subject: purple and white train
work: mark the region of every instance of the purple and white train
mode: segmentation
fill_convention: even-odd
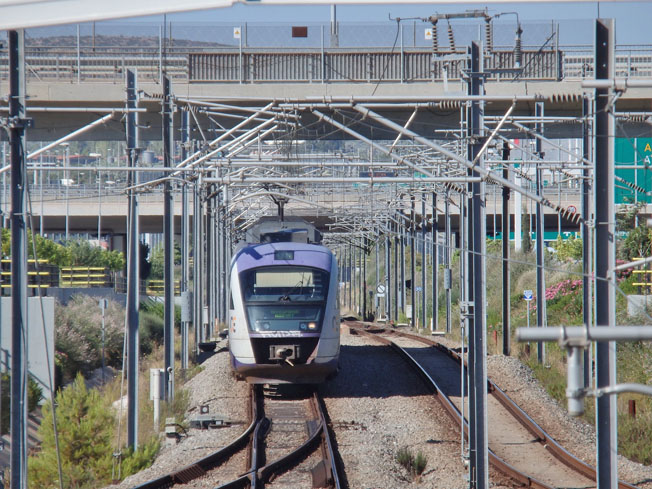
[[[338,270],[335,256],[328,248],[314,243],[314,237],[319,242],[319,233],[315,230],[287,227],[297,222],[276,223],[279,229],[266,233],[264,228],[256,237],[258,243],[244,245],[234,255],[231,266],[231,301],[229,327],[229,347],[232,367],[238,377],[250,383],[278,384],[287,383],[305,384],[320,383],[337,372],[340,348],[340,322],[338,292]]]

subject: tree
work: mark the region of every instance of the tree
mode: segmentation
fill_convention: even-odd
[[[530,215],[525,210],[522,214],[522,230],[523,234],[522,249],[524,253],[528,253],[532,251],[532,245],[530,221]]]
[[[151,268],[150,279],[164,279],[164,246],[158,246],[152,251],[150,260],[151,264]],[[174,264],[178,266],[181,262],[181,252],[179,244],[176,241],[174,244]]]
[[[114,425],[115,419],[107,400],[103,399],[95,389],[87,390],[83,377],[79,374],[73,383],[56,395],[59,446],[63,477],[63,487],[71,489],[82,489],[105,486],[111,479]],[[59,479],[56,449],[52,418],[52,407],[50,402],[46,402],[43,407],[43,421],[38,431],[42,440],[40,452],[29,459],[28,466],[29,474],[28,479],[30,488],[59,488]]]
[[[65,307],[57,304],[55,311],[55,339],[56,361],[62,372],[64,381],[72,381],[78,373],[86,374],[101,366],[102,339],[101,314],[97,299],[89,296],[77,295]],[[117,367],[121,366],[124,331],[124,309],[116,302],[110,301],[105,313],[105,343],[106,365]]]
[[[10,417],[10,405],[11,383],[11,375],[5,372],[1,377],[1,406],[0,413],[1,417],[0,424],[0,433],[5,434],[9,433]],[[42,390],[41,388],[32,377],[28,377],[28,411],[31,412],[35,410],[38,406],[38,404],[42,398]]]
[[[139,270],[140,280],[145,280],[149,278],[151,271],[151,263],[149,260],[150,249],[149,245],[143,242],[139,243],[140,248],[139,252],[140,258]]]

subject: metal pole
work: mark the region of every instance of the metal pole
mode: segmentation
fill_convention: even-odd
[[[97,177],[98,185],[98,229],[97,233],[98,239],[98,245],[101,245],[100,240],[101,242],[101,225],[102,203],[101,192],[102,176],[102,172],[98,171]],[[41,178],[41,193],[42,191],[42,176]],[[42,196],[41,201],[42,203]],[[41,214],[42,216],[42,211]],[[41,227],[42,229],[42,224]]]
[[[446,295],[446,332],[451,334],[452,326],[451,310],[452,306],[451,289],[452,276],[450,264],[451,258],[451,231],[450,208],[450,196],[448,188],[445,193],[445,244],[444,249],[445,271],[445,286],[444,284]]]
[[[416,214],[415,208],[416,202],[415,197],[413,194],[411,197],[410,232],[410,246],[411,260],[410,269],[411,291],[411,313],[412,317],[410,326],[413,328],[418,328],[418,324],[416,320],[417,311],[416,302],[416,285],[415,281],[416,257],[416,248],[415,244],[416,230],[415,222]]]
[[[189,214],[188,183],[184,181],[181,188],[182,211],[181,228],[181,256],[182,264],[181,271],[182,275],[181,280],[181,292],[182,296],[189,294],[189,257],[190,253],[189,226]],[[187,316],[182,319],[181,340],[181,369],[185,371],[188,367],[188,322]],[[181,111],[181,159],[184,160],[187,155],[187,145],[189,141],[189,119],[187,111]],[[184,308],[190,305],[189,301],[184,301]]]
[[[133,185],[138,183],[138,174],[130,171],[127,176],[129,189],[128,220],[127,271],[128,275],[127,288],[127,327],[128,331],[127,346],[128,409],[127,420],[127,444],[134,449],[138,449],[138,379],[139,343],[139,333],[138,329],[139,317],[139,239],[138,212],[138,199],[137,194],[133,189]],[[135,166],[138,158],[138,129],[135,112],[129,112],[126,117],[127,158],[129,167]],[[126,74],[127,94],[127,104],[130,109],[137,107],[137,96],[136,75],[129,69]]]
[[[359,295],[360,287],[360,279],[361,279],[359,271],[360,269],[360,250],[358,246],[354,246],[353,250],[354,254],[354,291],[353,289],[354,297],[354,301],[356,314],[360,314],[360,299]]]
[[[233,234],[227,222],[227,210],[229,203],[229,189],[225,185],[221,194],[222,202],[221,224],[222,236],[222,259],[223,265],[220,277],[220,284],[222,292],[223,315],[222,320],[226,322],[227,316],[227,304],[229,303],[230,291],[230,271],[227,264],[230,264],[232,240]]]
[[[401,311],[404,315],[406,311],[406,301],[405,266],[405,245],[406,233],[405,224],[402,220],[399,225],[400,227],[400,289]]]
[[[386,312],[385,316],[387,321],[391,320],[392,315],[391,292],[391,242],[389,234],[386,234],[385,243],[385,268],[386,272],[385,279],[386,288],[385,293]]]
[[[428,326],[427,321],[427,277],[426,270],[427,266],[426,245],[426,196],[424,192],[421,195],[421,272],[421,288],[422,292],[421,297],[421,306],[422,326],[425,330]]]
[[[376,314],[378,318],[379,304],[379,299],[377,295],[378,286],[380,283],[379,273],[380,273],[379,257],[380,237],[378,236],[375,243],[375,266],[376,282],[374,291]]]
[[[65,145],[64,158],[64,172],[65,194],[66,207],[65,218],[65,241],[68,242],[69,240],[69,195],[70,179],[69,174],[67,168],[69,165],[69,147],[68,143],[64,143],[61,145]]]
[[[217,282],[214,288],[215,299],[217,303],[216,314],[218,321],[222,321],[224,309],[223,292],[224,286],[223,273],[225,265],[223,260],[224,254],[224,234],[222,225],[223,221],[223,207],[221,204],[221,192],[216,196],[215,217],[215,221],[213,225],[215,229],[215,260],[217,271],[215,278]]]
[[[211,324],[213,323],[215,315],[215,303],[213,299],[214,295],[215,278],[216,274],[214,258],[215,258],[214,250],[215,208],[215,197],[207,197],[206,203],[205,244],[206,242],[205,257],[206,266],[203,276],[203,288],[206,294],[206,306],[208,313],[206,328],[203,334],[203,339],[208,340],[210,337]],[[206,191],[208,196],[214,193],[216,186],[212,184],[207,184]]]
[[[543,209],[541,203],[537,201],[536,206],[536,250],[537,272],[536,276],[537,302],[537,327],[545,327],[545,308],[546,304],[545,293],[544,252],[544,222]],[[546,347],[544,341],[537,343],[537,358],[539,363],[546,363]],[[542,170],[537,166],[535,171],[536,179],[536,191],[538,196],[543,196],[542,175]],[[535,115],[538,119],[543,117],[543,102],[537,102],[535,106]],[[542,158],[541,138],[536,138],[536,155]],[[536,133],[543,134],[543,122],[537,122],[536,127]]]
[[[614,146],[615,128],[611,90],[607,88],[595,88],[595,173],[594,177],[595,239],[596,244],[595,271],[596,281],[595,290],[596,320],[597,326],[616,326],[615,301],[615,279],[613,271],[615,264]],[[615,396],[602,396],[597,399],[597,477],[598,489],[616,488],[618,481],[617,471],[617,409]],[[595,78],[612,80],[614,76],[614,64],[615,32],[613,19],[598,19],[596,23],[595,58]],[[596,346],[596,369],[597,377],[596,388],[601,388],[616,385],[616,342],[600,343]]]
[[[81,57],[80,36],[80,26],[81,25],[77,24],[77,76],[77,84],[81,84]]]
[[[27,367],[28,361],[25,340],[26,336],[27,306],[27,244],[25,212],[26,208],[26,167],[24,155],[25,101],[24,31],[8,31],[9,63],[9,118],[15,122],[9,126],[9,134],[11,177],[11,305],[11,386],[10,419],[11,449],[10,460],[11,476],[10,474],[11,487],[21,489],[27,486]]]
[[[165,399],[169,402],[174,399],[174,294],[174,205],[171,180],[166,180],[164,186],[164,220],[163,225],[164,239],[164,357]],[[163,76],[162,125],[163,153],[164,167],[171,168],[173,163],[171,152],[171,119],[170,81],[167,76]]]
[[[431,289],[432,319],[432,331],[436,331],[438,328],[438,278],[439,262],[437,237],[438,233],[438,220],[436,202],[437,204],[437,196],[436,192],[432,192],[432,227],[431,234],[432,238],[431,247],[432,259],[431,282],[432,282]]]
[[[39,233],[42,238],[44,235],[44,215],[43,186],[43,159],[41,156],[40,161],[39,179],[40,183],[39,191],[40,195],[40,206]],[[100,207],[100,213],[101,211],[101,205]]]
[[[592,259],[591,254],[591,230],[588,224],[591,212],[590,207],[590,169],[586,165],[582,172],[582,181],[581,185],[582,193],[581,210],[584,221],[581,228],[582,232],[583,262],[583,320],[584,324],[588,325],[592,324],[591,316],[592,306],[591,279],[590,281]],[[583,159],[588,160],[591,154],[590,149],[590,123],[588,119],[590,115],[591,106],[589,97],[585,96],[582,102],[582,113],[583,117],[582,132],[582,143]],[[583,352],[583,369],[584,387],[588,389],[591,385],[592,374],[591,361],[591,348],[585,348]]]
[[[365,321],[367,314],[367,284],[366,279],[367,275],[366,273],[367,251],[367,247],[368,243],[366,237],[363,242],[364,246],[362,258],[363,258],[362,263],[363,274],[362,291],[362,302],[363,300],[362,317]]]
[[[503,346],[503,355],[509,356],[511,351],[511,328],[510,299],[511,289],[509,260],[510,258],[510,212],[509,208],[510,194],[510,190],[507,186],[502,188],[502,227],[501,231],[502,235],[502,296]],[[510,158],[510,149],[508,141],[504,141],[502,151],[502,160],[507,162]],[[503,179],[509,179],[509,171],[506,165],[503,168]]]
[[[352,307],[352,292],[353,276],[354,272],[353,269],[352,250],[352,246],[353,245],[349,244],[348,249],[348,267],[349,271],[348,282],[348,307],[351,312],[353,312]]]
[[[471,183],[472,196],[470,214],[473,224],[469,229],[469,233],[472,255],[469,260],[469,277],[472,283],[468,300],[474,306],[469,315],[469,370],[471,383],[469,387],[470,465],[471,489],[484,489],[488,487],[488,466],[487,419],[486,415],[487,395],[486,354],[485,275],[485,210],[484,206],[485,190],[483,182]],[[469,146],[469,160],[473,162],[482,148],[478,140],[482,135],[482,124],[483,106],[477,102],[472,102],[469,116],[469,132],[472,142]],[[469,90],[471,95],[480,95],[482,91],[482,60],[480,46],[475,42],[471,45]],[[484,159],[480,158],[477,166],[482,167]],[[471,174],[477,176],[481,173],[473,170]]]
[[[392,304],[393,318],[392,318],[396,324],[398,322],[399,298],[399,291],[398,268],[398,248],[399,244],[398,225],[394,224],[393,265],[393,276],[394,280],[393,289],[393,306]]]
[[[193,197],[193,294],[194,310],[193,319],[194,341],[194,351],[196,356],[199,352],[199,346],[203,318],[201,294],[202,294],[201,277],[202,242],[201,238],[202,232],[201,191],[201,176],[195,183]]]

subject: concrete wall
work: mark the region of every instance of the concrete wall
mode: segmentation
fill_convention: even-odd
[[[29,297],[27,301],[28,307],[26,324],[27,362],[29,374],[37,381],[43,390],[44,399],[50,396],[50,386],[54,386],[54,297]],[[11,359],[12,322],[11,305],[11,297],[2,297],[0,304],[0,360],[2,372],[9,370]]]

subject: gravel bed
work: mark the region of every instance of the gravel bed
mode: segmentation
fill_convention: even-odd
[[[187,382],[186,387],[190,395],[188,412],[186,414],[186,419],[198,414],[200,406],[207,405],[211,415],[234,422],[231,426],[206,430],[192,429],[176,443],[164,440],[161,450],[152,466],[127,478],[120,484],[110,488],[128,489],[177,470],[219,449],[237,438],[247,427],[248,415],[247,411],[249,392],[247,383],[235,381],[228,362],[228,352],[224,350],[211,356],[202,363],[203,370]],[[240,463],[230,463],[227,472],[237,474],[245,471],[244,457],[239,457]],[[185,487],[215,487],[214,479],[202,484],[191,484]]]
[[[534,376],[532,370],[517,358],[498,355],[489,355],[487,359],[487,369],[489,378],[522,408],[530,417],[569,452],[592,466],[596,465],[596,433],[593,426],[580,419],[569,416],[565,408],[554,399],[550,397]],[[640,464],[619,456],[619,478],[633,484],[642,489],[652,489],[652,467]],[[445,338],[437,338],[441,343],[450,348],[459,348],[459,342],[454,342]],[[594,402],[591,398],[585,402]]]
[[[321,389],[335,435],[338,450],[343,463],[349,488],[409,488],[413,487],[459,489],[467,487],[466,474],[460,454],[459,435],[447,414],[425,389],[421,381],[408,369],[403,361],[389,348],[362,337],[349,334],[347,328],[342,327],[341,371],[337,377],[323,385]],[[414,480],[407,470],[396,461],[397,452],[405,446],[414,454],[420,451],[427,457],[427,464],[424,472],[418,480]]]
[[[338,376],[322,385],[320,390],[324,398],[349,487],[357,489],[443,488],[454,489],[467,487],[466,472],[460,456],[459,433],[446,413],[425,389],[420,381],[405,366],[401,359],[386,347],[359,336],[351,335],[342,327],[341,371]],[[200,405],[208,405],[210,413],[236,422],[232,427],[209,430],[192,430],[177,443],[165,443],[153,466],[110,488],[127,489],[176,470],[218,449],[235,439],[246,428],[248,388],[247,383],[235,381],[228,364],[228,354],[220,351],[202,363],[204,370],[187,383],[190,394],[188,417],[199,413]],[[497,355],[487,357],[488,372],[493,381],[511,397],[545,430],[569,451],[590,464],[595,464],[595,432],[592,426],[567,415],[565,409],[549,397],[534,378],[531,371],[516,358]],[[652,489],[652,468],[634,463],[621,457],[619,461],[619,476],[645,489]],[[244,455],[237,455],[214,475],[182,487],[213,487],[244,471]],[[420,478],[414,479],[396,460],[398,449],[406,447],[413,453],[422,452],[427,458],[426,469]],[[500,475],[492,471],[490,486],[494,488],[512,487]],[[460,345],[440,337],[442,343],[454,348]],[[310,457],[303,465],[307,470],[313,462]]]
[[[551,436],[573,455],[594,466],[596,462],[596,434],[593,426],[581,420],[568,415],[566,409],[549,396],[534,377],[530,368],[524,365],[516,358],[499,355],[492,355],[487,358],[488,376],[501,388]],[[652,489],[652,467],[640,464],[619,456],[618,466],[619,478],[635,485],[642,489]],[[592,398],[585,402],[594,402]]]

